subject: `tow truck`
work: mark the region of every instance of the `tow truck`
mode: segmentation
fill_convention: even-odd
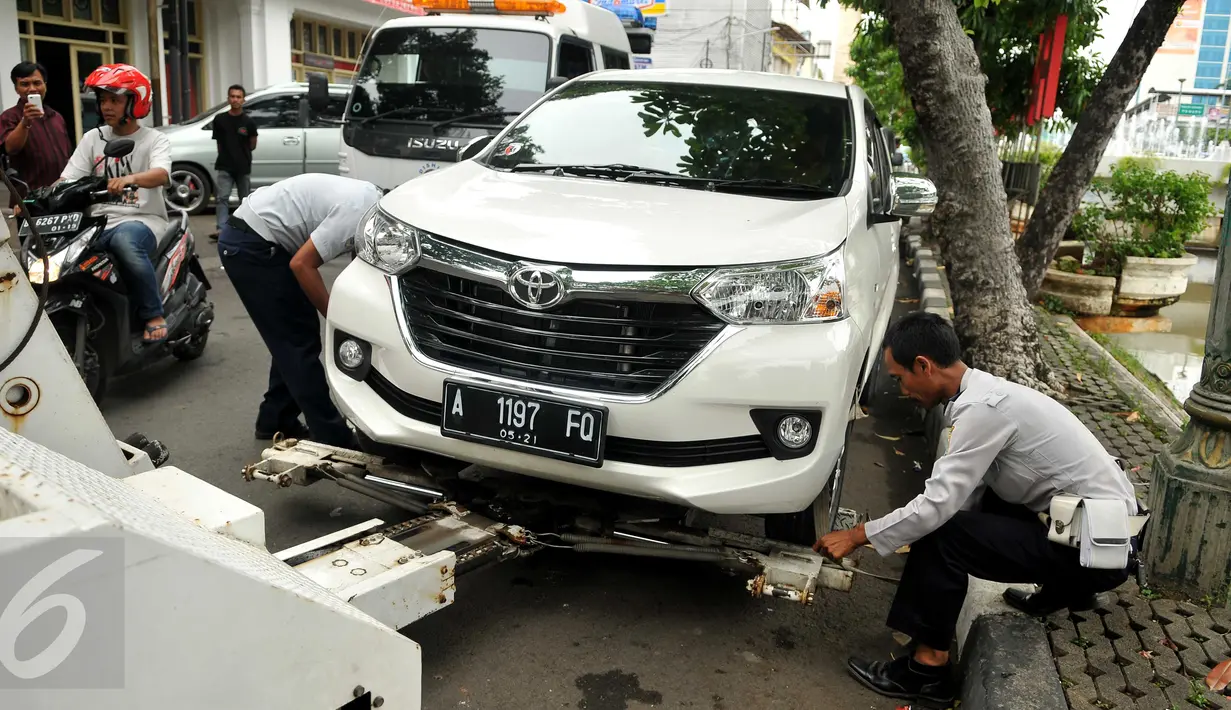
[[[277,441],[243,472],[245,479],[281,485],[331,485],[384,502],[400,514],[392,520],[373,519],[273,553],[266,548],[264,514],[259,508],[167,462],[168,451],[142,434],[116,440],[43,311],[47,280],[37,289],[6,242],[0,252],[0,569],[0,706],[25,710],[90,710],[260,708],[352,710],[386,707],[412,710],[421,707],[421,647],[397,631],[455,602],[457,579],[489,565],[522,558],[550,545],[584,553],[625,554],[712,563],[745,575],[748,593],[809,605],[821,588],[850,590],[853,571],[801,547],[783,544],[735,528],[694,520],[691,533],[657,527],[652,503],[616,512],[610,527],[596,524],[588,535],[581,514],[572,519],[573,533],[546,529],[546,511],[611,504],[544,490],[506,495],[508,479],[499,471],[471,466],[447,471],[429,458],[407,463],[308,441]],[[30,271],[45,268],[46,254],[40,252]],[[35,228],[34,249],[43,251]]]

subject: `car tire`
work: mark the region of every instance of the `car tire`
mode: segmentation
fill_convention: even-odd
[[[765,515],[766,536],[774,540],[811,547],[819,538],[833,529],[835,520],[839,514],[843,486],[846,476],[851,437],[855,420],[855,404],[850,410],[842,448],[834,467],[823,489],[810,506],[797,513]]]
[[[213,186],[207,172],[198,166],[187,164],[174,164],[170,176],[170,183],[163,194],[168,210],[185,211],[192,216],[201,214],[209,205],[213,190]]]

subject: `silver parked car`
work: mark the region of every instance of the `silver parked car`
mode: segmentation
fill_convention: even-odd
[[[315,111],[307,104],[307,83],[290,83],[255,91],[248,95],[245,110],[257,124],[258,142],[253,158],[250,186],[254,189],[300,173],[312,172],[337,174],[341,123],[350,89],[348,85],[330,84],[330,106],[324,111]],[[225,101],[181,124],[159,127],[169,137],[172,147],[171,184],[165,194],[169,208],[185,210],[194,215],[205,211],[216,192],[217,178],[214,167],[218,150],[212,136],[213,118],[229,109]]]

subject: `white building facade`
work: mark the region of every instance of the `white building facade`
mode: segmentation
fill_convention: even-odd
[[[364,38],[382,22],[408,13],[372,0],[188,0],[188,50],[189,116],[224,101],[228,85],[241,84],[251,91],[270,85],[305,79],[308,73],[321,73],[332,81],[347,82],[354,73]],[[64,114],[78,135],[94,125],[96,118],[78,93],[84,79],[98,65],[125,61],[148,73],[152,67],[151,37],[162,38],[162,117],[170,117],[168,49],[169,0],[0,0],[0,107],[12,106],[17,98],[8,71],[21,60],[37,61],[47,67],[49,87],[47,103]]]
[[[771,20],[772,0],[670,0],[668,15],[659,18],[651,56],[654,68],[711,68],[756,71],[768,71],[771,65],[772,27]]]

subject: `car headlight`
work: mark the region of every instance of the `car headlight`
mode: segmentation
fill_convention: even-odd
[[[420,256],[418,235],[419,230],[384,213],[377,205],[371,209],[362,222],[358,252],[360,259],[390,274],[400,274],[414,265]]]
[[[51,283],[56,281],[63,275],[66,265],[70,267],[75,263],[92,239],[97,227],[82,233],[64,249],[48,256],[48,263],[46,271],[47,282]],[[32,284],[43,284],[45,274],[42,260],[30,250],[30,262],[27,267],[28,278]]]
[[[741,325],[805,323],[838,320],[847,316],[844,300],[844,266],[841,248],[821,257],[784,263],[721,269],[714,272],[695,291],[696,299],[720,318],[730,323]]]

